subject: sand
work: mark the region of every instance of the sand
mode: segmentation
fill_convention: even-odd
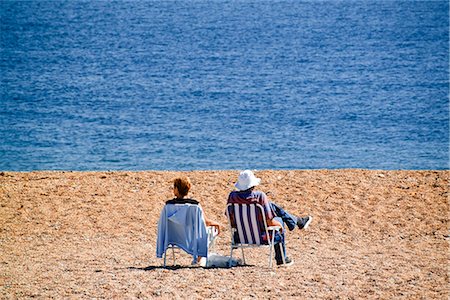
[[[246,250],[247,266],[207,269],[190,265],[191,258],[183,252],[177,253],[176,267],[165,269],[155,253],[157,224],[164,201],[172,197],[172,178],[187,174],[193,182],[192,197],[200,200],[207,216],[224,224],[215,251],[222,255],[229,255],[229,230],[224,210],[227,197],[237,177],[237,171],[147,172],[0,172],[0,294],[3,299],[91,298],[122,299],[148,298],[231,299],[240,298],[329,299],[449,299],[449,221],[448,186],[449,171],[303,170],[291,171],[256,171],[262,182],[260,188],[274,201],[293,213],[300,215],[312,214],[314,219],[308,230],[296,230],[287,233],[287,253],[295,262],[294,266],[268,268],[268,248]]]

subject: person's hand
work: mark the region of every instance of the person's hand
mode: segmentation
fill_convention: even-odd
[[[205,219],[206,226],[211,226],[215,227],[218,233],[219,235],[221,231],[220,228],[220,224],[218,222],[207,219]]]
[[[267,220],[267,225],[270,226],[279,226],[280,228],[280,233],[283,233],[284,230],[282,224],[278,221],[274,219],[270,220]]]
[[[220,226],[219,224],[214,224],[216,225],[212,225],[216,228],[217,232],[218,236],[219,235],[221,231]]]
[[[280,228],[279,232],[282,233],[284,232],[284,230],[283,226],[279,225],[276,225],[280,227]]]

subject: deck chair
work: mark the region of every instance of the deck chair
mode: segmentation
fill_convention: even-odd
[[[205,221],[202,209],[200,205],[192,204],[166,204],[161,212],[158,224],[158,229],[157,248],[156,253],[158,258],[164,257],[164,267],[166,267],[167,250],[172,249],[173,266],[175,263],[175,248],[182,249],[193,257],[192,264],[197,264],[197,259],[199,256],[207,258],[209,250],[213,248],[218,233],[214,227],[207,227]]]
[[[230,262],[231,262],[234,249],[241,248],[243,262],[245,262],[244,248],[265,247],[269,247],[269,267],[272,268],[272,257],[274,253],[274,244],[275,233],[281,230],[281,226],[267,226],[266,220],[263,207],[259,204],[228,204],[226,211],[230,227],[231,237],[231,245]],[[281,251],[283,263],[285,259],[283,251]]]

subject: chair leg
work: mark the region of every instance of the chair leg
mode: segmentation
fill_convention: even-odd
[[[207,227],[208,245],[208,253],[212,251],[215,251],[215,241],[217,237],[217,233],[214,227],[210,226],[211,227]]]
[[[166,256],[167,248],[164,253],[164,267],[166,267]]]
[[[284,254],[286,245],[285,244],[283,248],[283,246],[280,242],[279,246],[280,244],[280,248],[282,257],[283,264],[287,263],[286,262],[285,260],[285,256]]]
[[[175,265],[175,253],[173,245],[172,247],[172,251],[173,261],[173,265]]]
[[[230,258],[228,264],[229,267],[233,266],[232,265],[233,249],[233,245],[231,245]]]
[[[273,232],[272,237],[272,239],[270,245],[269,263],[269,265],[270,269],[271,268],[273,267],[272,260],[274,249],[274,239],[275,235]]]
[[[215,239],[213,236],[213,239],[212,239],[208,248],[208,252],[214,252],[216,251],[215,246]]]
[[[269,261],[269,268],[272,268],[273,266],[272,262],[272,258],[274,250],[274,246],[272,245],[270,246]]]
[[[245,257],[244,253],[244,249],[242,246],[241,248],[243,260],[244,265],[246,265]]]

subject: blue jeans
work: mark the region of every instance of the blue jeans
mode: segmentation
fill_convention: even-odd
[[[284,210],[283,208],[276,204],[272,202],[269,203],[269,204],[273,213],[274,213],[275,217],[278,217],[282,219],[282,220],[281,224],[285,223],[290,231],[294,230],[297,226],[297,224],[298,218]]]
[[[286,257],[285,236],[284,231],[285,223],[287,227],[291,231],[296,228],[297,224],[297,217],[289,213],[275,203],[269,202],[270,206],[275,216],[275,220],[281,223],[283,227],[283,233],[276,233],[274,238],[275,244],[275,259],[278,264],[282,263],[282,255],[282,250],[285,258]]]

